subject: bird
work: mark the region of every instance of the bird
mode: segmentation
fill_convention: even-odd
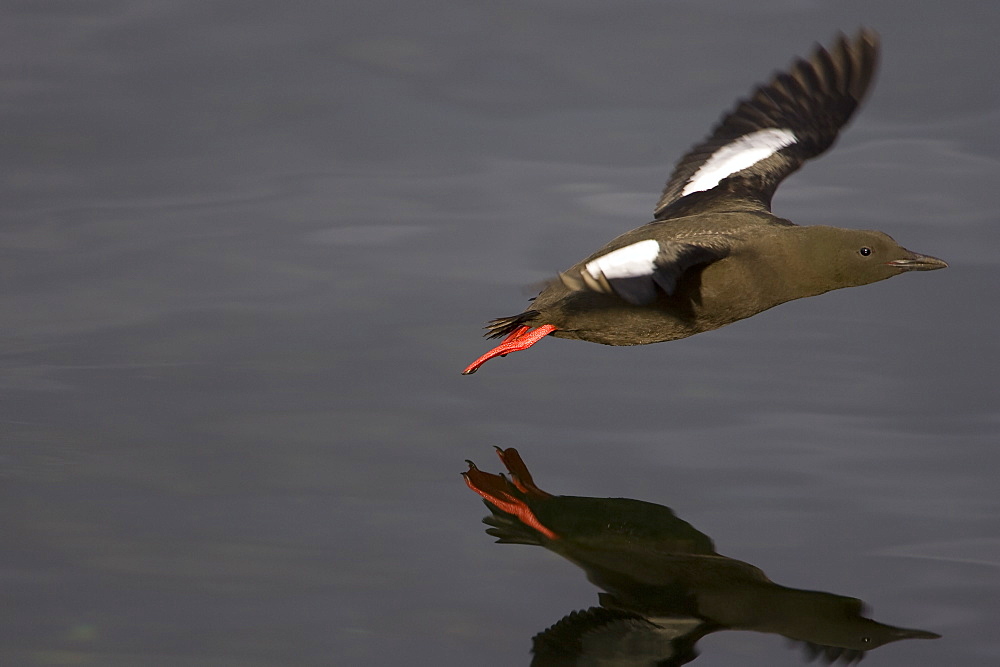
[[[495,449],[509,476],[486,473],[470,461],[463,476],[469,488],[482,497],[491,514],[482,520],[499,543],[540,545],[583,569],[589,581],[602,590],[598,597],[600,607],[574,612],[533,639],[536,664],[582,664],[601,655],[610,664],[683,665],[697,657],[695,645],[706,634],[726,630],[747,630],[776,634],[803,644],[809,656],[850,663],[860,660],[868,651],[898,640],[939,638],[937,633],[888,625],[866,617],[862,600],[833,593],[787,587],[773,582],[758,567],[718,553],[712,539],[676,515],[669,507],[635,499],[553,495],[538,488],[516,448]],[[571,652],[578,660],[559,662]]]
[[[786,302],[842,288],[861,286],[909,272],[947,268],[946,261],[905,249],[884,232],[821,226],[801,226],[771,213],[771,200],[778,185],[807,161],[830,148],[871,87],[881,46],[875,31],[862,27],[852,38],[840,32],[828,49],[818,44],[810,57],[798,60],[755,90],[724,115],[706,139],[689,150],[677,163],[655,207],[653,221],[621,235],[548,282],[525,312],[489,321],[486,336],[503,342],[466,367],[462,374],[474,374],[488,359],[527,349],[546,336],[622,346],[672,341],[722,327]]]

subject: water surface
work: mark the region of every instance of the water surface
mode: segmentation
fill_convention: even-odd
[[[886,645],[865,659],[871,665],[996,665],[1000,552],[996,287],[1000,100],[994,66],[1000,10],[983,3],[880,5],[805,1],[469,3],[443,0],[407,3],[8,3],[2,11],[2,343],[0,458],[5,596],[0,662],[16,665],[528,664],[531,637],[570,611],[596,604],[596,591],[574,567],[537,548],[494,545],[478,523],[485,510],[459,477],[466,458],[488,459],[491,445],[517,446],[552,493],[638,498],[672,507],[732,557],[753,564],[784,585],[864,598],[880,621],[938,632],[942,639]],[[832,34],[865,24],[881,32],[885,57],[873,95],[833,152],[789,179],[775,196],[774,211],[801,223],[884,229],[908,248],[947,259],[951,268],[794,302],[721,330],[662,345],[620,349],[552,338],[463,378],[459,370],[489,347],[478,329],[486,319],[520,311],[535,284],[648,218],[672,163],[754,84]],[[773,635],[729,631],[704,638],[696,665],[801,664],[801,654]]]

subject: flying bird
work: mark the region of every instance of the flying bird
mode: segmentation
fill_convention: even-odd
[[[800,226],[771,213],[771,199],[778,185],[805,162],[829,149],[868,91],[878,63],[879,41],[875,32],[862,28],[853,38],[841,34],[829,49],[817,46],[811,57],[799,60],[758,88],[723,118],[707,138],[684,155],[670,177],[655,208],[653,221],[618,237],[550,282],[523,313],[490,321],[486,336],[504,340],[463,370],[470,375],[489,359],[526,349],[548,335],[612,345],[639,345],[679,339],[727,325],[791,300],[876,282],[907,272],[946,268],[945,261],[904,249],[885,233],[825,226]]]

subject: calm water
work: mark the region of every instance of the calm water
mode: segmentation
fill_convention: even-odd
[[[467,457],[496,473],[492,444],[518,447],[546,491],[636,498],[672,507],[728,556],[754,564],[780,584],[862,598],[879,621],[941,633],[941,640],[891,643],[866,657],[870,665],[993,665],[1000,661],[1000,528],[997,275],[1000,90],[996,82],[1000,6],[982,2],[824,3],[805,0],[661,2],[339,2],[333,3],[7,2],[0,12],[2,363],[0,429],[3,605],[0,662],[5,665],[137,665],[528,664],[531,636],[598,597],[579,569],[538,547],[494,544],[479,522],[486,510],[459,478]],[[754,84],[819,41],[863,23],[881,31],[885,58],[874,94],[834,151],[783,184],[774,211],[802,223],[882,229],[913,250],[945,258],[952,267],[792,303],[718,331],[667,344],[622,349],[551,339],[463,378],[459,370],[490,346],[479,335],[484,320],[521,311],[534,284],[647,219],[673,162]],[[803,655],[776,635],[722,631],[700,641],[698,665],[797,665]]]

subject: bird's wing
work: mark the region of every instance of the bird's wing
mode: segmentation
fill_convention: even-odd
[[[873,78],[878,59],[879,41],[876,32],[862,28],[852,39],[841,34],[829,50],[818,45],[811,58],[798,60],[785,72],[776,73],[770,82],[759,87],[722,119],[706,140],[692,148],[677,164],[655,208],[655,219],[679,217],[687,208],[686,197],[698,201],[699,207],[712,206],[711,198],[727,199],[729,205],[754,210],[769,210],[773,193],[782,180],[795,171],[807,160],[821,154],[832,145],[841,129],[857,109]]]
[[[658,289],[669,295],[673,295],[680,277],[690,268],[711,263],[729,255],[732,240],[723,235],[708,235],[703,237],[692,237],[681,240],[646,239],[612,250],[589,260],[582,269],[561,273],[559,277],[563,284],[573,290],[590,290],[596,292],[616,295],[633,305],[645,305],[655,301]]]
[[[608,664],[633,665],[660,665],[666,667],[677,667],[687,664],[697,656],[695,644],[712,629],[711,625],[690,615],[654,622],[640,614],[624,609],[607,609],[598,606],[584,610],[575,611],[532,638],[532,666],[551,665]]]

